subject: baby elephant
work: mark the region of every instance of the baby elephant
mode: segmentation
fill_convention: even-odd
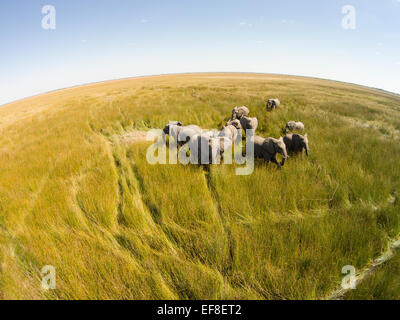
[[[248,108],[244,106],[240,107],[235,107],[232,111],[232,116],[231,120],[240,120],[242,116],[248,116],[250,112]]]
[[[246,117],[248,116],[243,116],[240,120],[241,127],[246,131],[247,130],[253,130],[253,135],[257,129],[258,125],[258,119],[254,117],[252,118]]]
[[[289,121],[286,125],[285,129],[287,130],[285,131],[293,131],[295,130],[300,131],[304,131],[305,129],[305,125],[301,122]]]
[[[307,134],[304,136],[297,134],[287,134],[283,139],[286,146],[287,151],[290,153],[295,154],[301,153],[304,149],[307,156],[309,155],[309,144]]]
[[[279,108],[280,106],[280,100],[276,98],[277,99],[270,99],[268,100],[266,105],[267,111],[271,111]]]
[[[256,158],[261,158],[269,162],[271,161],[279,166],[284,166],[285,162],[288,157],[286,147],[282,137],[279,139],[269,138],[265,139],[265,138],[258,136],[254,136],[254,154]],[[281,164],[277,161],[276,156],[277,153],[281,154],[283,159]]]

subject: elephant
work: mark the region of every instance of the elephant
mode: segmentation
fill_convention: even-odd
[[[262,158],[268,162],[272,162],[278,165],[279,167],[284,165],[288,157],[287,151],[282,136],[280,139],[270,138],[265,138],[258,136],[254,136],[254,154],[255,158]],[[277,152],[282,155],[282,161],[280,164],[277,160],[276,157]]]
[[[230,139],[226,137],[218,137],[216,138],[211,138],[209,141],[209,153],[210,161],[209,159],[210,164],[217,164],[218,156],[220,156],[222,161],[224,157],[224,153],[227,149],[231,148],[233,144],[231,139]]]
[[[245,106],[241,106],[243,107],[235,107],[232,111],[232,115],[231,120],[241,120],[239,119],[243,116],[248,116],[250,112],[250,110]]]
[[[246,116],[242,116],[240,120],[241,127],[246,131],[247,130],[253,130],[253,134],[254,134],[258,126],[258,119],[254,117],[252,118],[250,118]]]
[[[200,134],[195,134],[197,135],[192,136],[190,141],[188,144],[190,148],[190,153],[191,163],[204,164],[209,160],[210,156],[205,157],[204,151],[209,149],[209,142],[210,138],[206,135]]]
[[[221,132],[215,129],[211,130],[203,130],[202,135],[202,136],[206,136],[210,138],[210,139],[213,138],[217,138],[219,135],[220,133]]]
[[[226,126],[222,128],[221,132],[219,133],[219,137],[225,137],[229,139],[233,142],[237,140],[239,134],[239,130],[241,130],[241,125],[239,120],[234,120],[232,121],[228,122]]]
[[[168,123],[163,130],[164,136],[164,142],[165,140],[165,135],[169,134],[170,138],[172,136],[179,147],[181,147],[185,144],[190,141],[191,137],[202,132],[202,130],[199,126],[195,125],[191,125],[185,126],[180,122],[176,121]]]
[[[241,124],[239,119],[235,119],[235,120],[230,119],[225,125],[224,127],[226,127],[230,125],[232,125],[239,129],[241,129]]]
[[[280,106],[280,101],[277,97],[276,99],[270,99],[268,100],[266,105],[267,111],[271,111],[275,109],[278,109]]]
[[[288,152],[292,154],[296,154],[301,153],[304,149],[307,156],[309,155],[309,147],[308,136],[306,133],[304,136],[297,134],[287,134],[284,138],[284,142],[286,146]]]
[[[296,122],[292,120],[287,123],[285,128],[287,132],[288,131],[293,131],[295,130],[300,131],[304,131],[305,129],[305,125],[301,122]]]
[[[192,163],[203,164],[216,164],[219,156],[223,159],[224,152],[232,146],[232,140],[226,137],[213,137],[211,138],[206,135],[201,134],[199,135],[194,135],[191,139],[188,145],[190,146],[190,155]]]

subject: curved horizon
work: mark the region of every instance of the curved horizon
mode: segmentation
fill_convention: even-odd
[[[157,74],[141,75],[110,79],[96,81],[77,84],[50,90],[42,92],[21,98],[2,104],[0,104],[0,108],[15,103],[21,102],[27,99],[38,97],[48,94],[55,93],[60,91],[83,87],[93,85],[117,81],[122,81],[124,80],[135,79],[157,77],[168,76],[189,75],[216,74],[243,74],[264,75],[305,78],[339,83],[357,86],[368,89],[383,92],[397,96],[400,96],[400,91],[399,93],[380,88],[370,86],[357,83],[340,80],[311,76],[307,75],[289,74],[270,73],[262,72],[233,71],[207,71],[205,72],[196,71],[192,72],[185,72],[169,73]]]
[[[244,70],[248,72],[302,76],[351,83],[400,94],[398,75],[400,71],[400,22],[398,18],[400,11],[400,0],[386,0],[378,3],[355,0],[349,6],[338,0],[326,2],[311,0],[299,4],[287,1],[253,0],[232,2],[228,0],[214,1],[206,0],[200,3],[169,0],[165,2],[147,3],[119,0],[89,0],[84,2],[55,0],[47,6],[37,2],[30,2],[21,7],[12,0],[3,0],[0,5],[0,39],[4,45],[1,52],[0,105],[4,105],[46,92],[92,83],[158,74],[188,73],[193,71],[210,72],[232,72]]]

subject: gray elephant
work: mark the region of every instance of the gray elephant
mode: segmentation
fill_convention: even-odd
[[[227,127],[231,125],[237,127],[235,128],[241,129],[241,124],[239,119],[233,119],[235,120],[230,119],[229,122],[228,120],[224,127]]]
[[[235,107],[232,111],[232,115],[231,120],[240,120],[242,116],[248,116],[250,112],[248,108],[244,106],[240,107]]]
[[[197,134],[201,134],[202,130],[199,126],[195,125],[184,126],[181,122],[176,121],[168,123],[163,130],[164,135],[164,142],[165,140],[165,135],[170,135],[168,136],[173,137],[174,141],[177,143],[178,147],[181,147],[188,142],[189,142],[191,137]]]
[[[219,137],[215,138],[211,138],[209,141],[209,158],[210,156],[209,163],[212,164],[217,164],[218,162],[218,158],[220,155],[222,161],[224,157],[224,154],[226,150],[232,147],[232,140],[226,137]]]
[[[293,131],[295,130],[300,131],[304,131],[305,129],[305,125],[301,122],[297,122],[292,120],[287,123],[285,129],[287,131]]]
[[[240,120],[241,127],[246,131],[247,130],[253,130],[253,135],[256,131],[258,126],[258,119],[254,117],[252,118],[250,118],[246,116],[242,116]]]
[[[265,139],[265,138],[258,136],[254,136],[254,154],[255,158],[261,158],[269,162],[271,161],[279,166],[283,166],[288,158],[287,150],[282,137],[280,139],[270,138]],[[282,155],[282,162],[280,163],[277,161],[276,156],[277,152]]]
[[[188,145],[190,149],[190,155],[191,163],[194,164],[206,164],[209,160],[210,156],[205,152],[209,150],[209,142],[210,138],[206,135],[199,134],[192,136],[190,141]]]
[[[277,99],[270,99],[268,100],[266,105],[267,111],[271,111],[279,108],[281,104],[279,99],[275,98]]]
[[[220,133],[221,132],[215,129],[211,130],[203,130],[202,132],[202,136],[205,136],[211,138],[209,139],[213,138],[217,138],[219,135]]]
[[[308,137],[306,133],[304,136],[297,134],[287,134],[284,138],[284,142],[286,146],[287,151],[292,154],[296,154],[301,153],[304,149],[307,156],[309,155],[309,146]]]
[[[225,151],[232,146],[232,142],[229,138],[225,137],[221,137],[211,138],[206,135],[194,135],[188,144],[190,148],[190,155],[191,163],[196,164],[217,164],[220,156],[222,160]]]
[[[233,142],[237,139],[239,134],[239,130],[241,130],[241,125],[239,120],[234,120],[232,121],[228,122],[226,126],[222,128],[221,132],[219,133],[219,137],[225,137],[229,139]]]

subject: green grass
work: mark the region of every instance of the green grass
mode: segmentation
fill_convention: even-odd
[[[399,208],[400,176],[400,96],[352,85],[315,79],[263,75],[223,74],[202,74],[141,78],[104,83],[60,91],[11,104],[0,108],[0,224],[0,299],[264,299],[315,299],[325,297],[341,283],[343,265],[353,265],[359,270],[385,250],[389,238],[398,237],[400,230]],[[131,131],[161,128],[170,120],[179,120],[187,124],[197,124],[204,128],[218,128],[227,121],[235,105],[246,105],[259,120],[259,135],[279,137],[287,121],[293,120],[305,122],[310,142],[311,156],[290,158],[282,170],[257,160],[252,176],[235,176],[234,166],[148,165],[145,155],[148,143],[124,144],[118,137]],[[45,265],[55,265],[57,274],[57,290],[42,291],[39,271]],[[396,277],[383,272],[387,285],[375,297],[371,288],[357,298],[394,297],[389,288]],[[266,113],[264,103],[266,97],[280,97],[283,106],[278,112]]]

